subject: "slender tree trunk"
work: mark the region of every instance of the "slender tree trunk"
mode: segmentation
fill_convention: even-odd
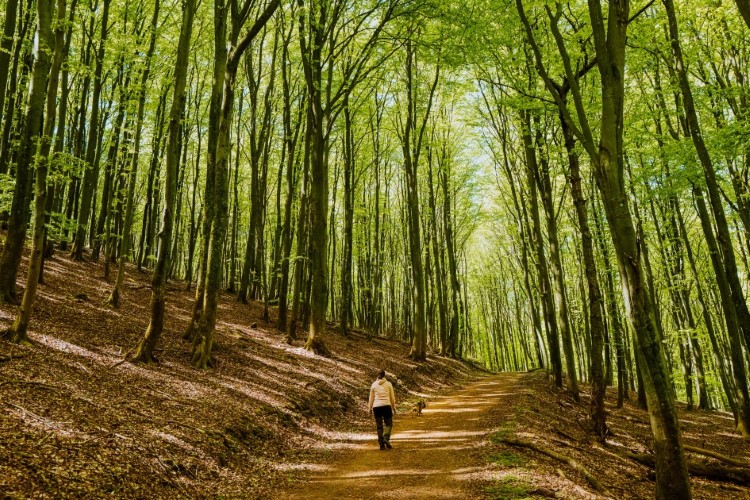
[[[91,260],[98,261],[106,224],[111,212],[112,201],[114,197],[115,179],[117,171],[122,128],[124,122],[128,100],[127,96],[130,78],[123,76],[123,61],[121,61],[118,68],[119,74],[118,78],[119,96],[119,108],[112,132],[105,170],[101,203],[93,242]]]
[[[37,17],[37,41],[24,129],[16,171],[23,169],[27,171],[36,163],[35,203],[32,246],[26,284],[19,314],[5,335],[12,343],[29,343],[27,331],[33,308],[42,260],[46,200],[47,188],[46,183],[53,128],[55,120],[56,102],[59,72],[62,62],[64,35],[65,0],[57,0],[57,24],[54,37],[51,26],[54,9],[52,0],[38,0],[36,5]],[[45,97],[47,107],[45,116]]]
[[[296,150],[302,119],[303,106],[299,106],[300,112],[297,118],[297,124],[294,133],[292,133],[291,115],[291,98],[289,84],[288,67],[284,62],[281,66],[284,101],[284,143],[286,150],[286,182],[287,190],[284,208],[284,219],[282,231],[282,251],[280,271],[278,320],[277,328],[282,331],[287,331],[288,300],[289,286],[290,258],[293,238],[291,225],[296,176],[294,172],[298,169]],[[285,40],[282,51],[282,61],[288,60],[288,43]]]
[[[561,118],[561,124],[568,158],[569,174],[568,180],[570,184],[581,238],[581,245],[588,296],[588,321],[591,340],[590,347],[590,375],[592,390],[589,413],[595,434],[603,441],[607,433],[605,404],[606,384],[603,368],[602,354],[604,339],[604,319],[602,315],[603,307],[602,295],[599,284],[598,275],[594,254],[593,239],[588,221],[587,202],[582,189],[581,180],[579,158],[575,148],[575,137],[565,121]]]
[[[704,326],[709,337],[714,353],[714,358],[718,365],[717,369],[724,391],[736,420],[738,420],[738,410],[735,389],[726,364],[726,357],[720,345],[720,341],[714,326],[714,323],[705,294],[703,286],[699,277],[698,271],[691,245],[679,205],[675,205],[675,210],[679,227],[680,235],[685,245],[685,250],[696,287],[697,298],[701,308],[701,314],[704,321]]]
[[[19,41],[24,40],[31,24],[32,0],[27,0],[27,6],[21,3],[17,27],[19,43],[15,43],[12,53],[10,75],[19,75],[18,68],[20,63],[22,69],[19,78],[10,78],[10,83],[3,97],[9,96],[5,109],[0,108],[0,114],[4,113],[2,136],[0,140],[0,173],[4,174],[8,172],[10,162],[12,154],[11,133],[13,129],[18,110],[16,104],[18,96],[17,88],[20,81],[22,87],[30,68],[30,64],[22,50],[27,45]]]
[[[560,337],[565,357],[568,390],[577,402],[579,398],[578,379],[575,364],[575,357],[567,298],[558,235],[556,214],[552,197],[552,188],[549,173],[549,161],[543,153],[537,162],[533,173],[538,189],[546,217],[547,235],[549,250],[549,260],[555,305],[555,309]],[[541,152],[541,131],[537,130],[536,135],[537,150]]]
[[[416,113],[417,105],[414,79],[416,71],[416,48],[410,40],[406,42],[407,114],[401,139],[406,177],[407,205],[407,215],[409,234],[409,252],[413,291],[413,301],[415,309],[414,327],[411,351],[409,355],[414,361],[424,361],[426,357],[427,328],[425,313],[426,298],[422,258],[418,180],[418,170],[422,141],[431,109],[440,74],[439,65],[436,71],[422,123],[418,126]]]
[[[432,253],[435,270],[436,290],[436,297],[438,313],[437,315],[440,346],[440,353],[445,356],[449,354],[451,347],[455,348],[455,344],[449,344],[449,321],[447,307],[445,272],[443,262],[444,250],[439,238],[436,236],[432,239]],[[433,168],[434,156],[431,148],[428,153],[427,166],[428,164],[428,176],[430,221],[433,231],[437,235],[438,231],[437,205],[434,184]],[[455,356],[455,349],[453,353]]]
[[[97,149],[99,142],[99,131],[100,98],[103,85],[102,77],[105,49],[109,28],[109,23],[108,19],[111,0],[103,0],[100,40],[96,54],[92,100],[92,107],[88,141],[85,159],[86,165],[82,183],[79,212],[75,237],[71,251],[71,257],[76,260],[83,260],[86,232],[90,215],[93,195],[98,176],[99,168],[95,161]]]
[[[139,153],[144,120],[146,96],[146,85],[150,76],[151,62],[155,48],[160,7],[160,0],[155,0],[150,30],[150,41],[141,75],[140,85],[138,89],[138,108],[135,128],[134,151],[132,156],[130,170],[128,176],[128,188],[125,215],[120,242],[118,269],[115,285],[108,299],[108,303],[115,307],[119,307],[125,271],[125,262],[129,256],[132,226],[133,222]]]
[[[229,249],[230,268],[229,279],[227,290],[228,293],[234,293],[236,290],[235,286],[237,265],[237,240],[239,209],[238,205],[239,201],[238,186],[239,186],[240,146],[240,121],[238,120],[235,139],[235,165],[233,189],[232,226]],[[244,100],[244,93],[241,91],[238,106],[238,116],[242,116]]]
[[[204,198],[204,215],[201,230],[201,248],[195,298],[190,322],[182,338],[195,342],[204,305],[206,284],[208,259],[212,227],[215,217],[215,207],[214,200],[216,195],[215,176],[216,151],[219,131],[219,123],[222,106],[224,76],[228,49],[226,43],[227,18],[228,18],[227,6],[223,0],[214,0],[214,59],[211,94],[211,99],[209,105],[209,119],[206,162],[206,174]]]
[[[447,354],[452,357],[456,357],[456,350],[459,339],[460,329],[466,328],[462,320],[459,306],[460,298],[460,286],[458,278],[456,251],[456,245],[454,235],[454,224],[451,207],[452,199],[449,182],[450,175],[449,162],[443,153],[441,160],[441,167],[438,174],[442,187],[443,207],[443,224],[445,232],[445,252],[448,262],[448,275],[450,283],[451,316],[448,334],[448,341]]]
[[[354,136],[352,118],[352,112],[349,105],[349,96],[344,97],[344,135],[343,139],[344,163],[343,169],[344,181],[344,219],[343,250],[341,274],[341,297],[340,330],[341,335],[345,337],[349,336],[350,321],[352,314],[352,272],[353,250],[354,202],[354,192],[356,188],[355,179],[355,172],[356,164],[354,146]]]
[[[38,136],[42,129],[46,86],[50,64],[49,54],[41,54],[37,47],[35,51],[31,77],[31,86],[25,109],[23,128],[16,160],[15,186],[13,192],[11,208],[8,223],[8,231],[0,258],[0,302],[18,305],[15,284],[25,242],[30,209],[29,205],[32,193],[33,179],[31,170],[38,145]],[[41,8],[45,13],[47,26],[37,23],[37,31],[50,30],[52,7],[44,3]],[[37,7],[37,18],[41,12]],[[45,44],[51,45],[46,39]],[[9,112],[6,121],[10,118]],[[7,145],[2,150],[6,151]]]
[[[748,386],[748,379],[742,351],[742,339],[740,333],[739,319],[734,304],[730,286],[721,261],[721,249],[714,235],[709,213],[705,203],[703,192],[698,186],[693,186],[694,197],[714,271],[716,275],[716,282],[719,290],[729,341],[731,357],[731,364],[735,383],[733,396],[737,404],[737,429],[742,435],[744,439],[750,439],[750,390]]]
[[[166,295],[166,282],[170,259],[170,248],[172,240],[172,232],[175,218],[174,214],[177,191],[177,180],[180,151],[181,120],[185,107],[188,61],[193,24],[196,7],[196,0],[184,0],[183,5],[182,21],[177,51],[173,81],[173,97],[169,114],[168,139],[166,150],[165,203],[162,218],[162,228],[159,237],[158,254],[152,280],[152,294],[150,306],[151,317],[143,338],[136,349],[133,359],[140,362],[151,363],[156,361],[153,352],[163,330]]]
[[[242,40],[238,43],[239,32],[242,22],[237,21],[239,13],[232,11],[231,50],[227,52],[222,81],[223,86],[221,107],[219,117],[214,168],[213,217],[207,261],[204,300],[198,328],[193,341],[192,364],[197,368],[206,368],[210,367],[217,309],[222,277],[223,249],[228,223],[228,170],[229,136],[233,115],[236,75],[242,55],[254,38],[266,24],[280,4],[280,0],[271,0]],[[223,0],[215,0],[215,15],[221,15],[224,8]]]
[[[529,115],[525,111],[522,115],[523,127],[523,141],[525,149],[527,178],[531,216],[533,225],[530,242],[536,253],[536,262],[539,275],[540,291],[544,313],[552,374],[556,386],[562,388],[563,384],[562,369],[562,362],[560,348],[559,333],[553,298],[547,258],[544,253],[543,239],[542,235],[535,176],[534,172],[538,169],[537,165],[536,150],[532,140]]]
[[[4,109],[10,62],[16,26],[19,0],[7,0],[5,7],[5,16],[2,35],[0,38],[0,117],[2,117],[2,113]]]
[[[152,140],[152,152],[147,179],[146,194],[146,204],[143,213],[139,243],[139,251],[136,259],[139,271],[150,256],[153,237],[153,213],[157,210],[158,204],[158,186],[157,188],[161,152],[160,152],[163,136],[166,111],[167,96],[169,89],[169,85],[161,95],[158,103],[156,117],[156,133]]]

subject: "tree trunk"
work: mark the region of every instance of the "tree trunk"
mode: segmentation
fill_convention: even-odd
[[[549,161],[543,153],[533,169],[534,176],[540,195],[546,217],[547,235],[549,250],[549,259],[555,304],[555,311],[557,315],[557,323],[565,357],[568,390],[577,402],[579,399],[578,380],[575,363],[575,358],[568,306],[560,249],[557,226],[557,221],[552,194],[552,187],[549,172]],[[537,150],[541,152],[541,130],[536,130],[536,138]]]
[[[443,200],[443,224],[445,232],[445,252],[448,259],[448,275],[450,283],[451,301],[451,312],[450,327],[448,333],[448,339],[447,354],[452,357],[456,357],[456,350],[459,339],[460,330],[466,326],[462,320],[459,304],[460,300],[460,287],[458,277],[456,250],[456,245],[454,235],[454,223],[451,209],[452,197],[449,184],[450,172],[449,167],[450,163],[443,153],[441,160],[441,167],[438,175],[441,181]]]
[[[681,433],[673,398],[673,387],[665,362],[661,339],[654,320],[656,312],[646,289],[640,261],[641,250],[633,224],[624,187],[623,118],[626,32],[628,23],[629,0],[620,0],[609,4],[609,17],[606,30],[600,3],[596,0],[589,0],[589,11],[593,28],[597,60],[602,82],[601,136],[594,171],[614,243],[631,321],[637,336],[637,347],[642,364],[642,371],[653,435],[657,466],[656,495],[658,499],[691,497],[687,464],[682,446]]]
[[[409,357],[416,361],[424,361],[426,357],[427,328],[425,313],[426,298],[422,257],[418,179],[418,171],[422,142],[440,75],[439,65],[436,70],[422,123],[418,127],[416,114],[417,104],[417,94],[414,80],[416,71],[416,46],[410,41],[406,42],[407,114],[401,139],[406,179],[409,253],[411,268],[413,299],[415,313],[412,345]]]
[[[352,314],[352,272],[353,250],[354,202],[354,192],[356,188],[355,177],[355,170],[356,166],[353,125],[352,120],[352,112],[349,106],[349,99],[347,95],[344,99],[344,115],[343,158],[344,164],[343,168],[344,182],[344,219],[343,250],[341,274],[341,301],[340,324],[340,334],[345,337],[349,336],[350,321]]]
[[[282,252],[280,270],[278,319],[277,328],[283,332],[287,331],[288,302],[290,263],[290,259],[293,237],[291,224],[296,177],[295,173],[298,169],[297,143],[302,123],[304,106],[300,103],[295,129],[292,133],[292,113],[291,106],[292,100],[289,79],[290,70],[287,64],[281,63],[282,79],[284,139],[284,146],[286,150],[286,184],[287,190],[284,207],[284,218],[282,232]],[[288,50],[292,32],[291,28],[288,36],[283,40],[282,49],[282,61],[287,61],[289,57]]]
[[[24,40],[31,24],[32,2],[27,0],[28,5],[24,11],[24,3],[21,4],[18,21],[18,37],[19,43],[15,43],[12,54],[10,74],[19,77],[10,79],[10,84],[6,92],[9,97],[5,109],[0,108],[0,114],[4,113],[2,136],[0,140],[0,173],[4,174],[8,172],[11,156],[11,135],[18,110],[16,104],[18,96],[17,88],[20,80],[22,86],[30,69],[27,56],[22,55],[22,49],[27,45],[19,41]],[[19,64],[21,64],[21,74],[18,73]]]
[[[97,149],[99,142],[99,128],[100,98],[103,85],[102,76],[106,41],[109,29],[109,23],[108,19],[111,0],[103,0],[103,5],[100,40],[96,55],[92,101],[92,107],[89,130],[89,134],[85,159],[85,170],[82,182],[80,205],[74,242],[71,251],[71,257],[75,260],[83,260],[83,252],[85,245],[85,238],[91,210],[93,195],[98,176],[99,168],[95,161]]]
[[[734,0],[748,28],[750,28],[750,0]]]
[[[18,0],[7,0],[5,7],[5,16],[2,36],[0,38],[0,118],[4,109],[10,62],[16,27],[18,8]]]
[[[118,68],[119,108],[112,131],[105,170],[101,203],[92,248],[91,261],[98,261],[106,224],[111,212],[112,201],[114,197],[115,180],[117,172],[122,128],[129,100],[127,96],[130,79],[129,75],[123,79],[123,61],[121,60]]]
[[[31,76],[31,87],[24,115],[25,119],[16,162],[15,186],[13,192],[11,208],[8,223],[8,230],[0,260],[0,302],[11,304],[19,304],[16,292],[16,278],[21,260],[24,246],[30,209],[30,202],[33,178],[30,171],[37,145],[37,138],[42,128],[44,109],[45,86],[49,68],[49,56],[36,53],[34,63],[41,66],[40,71],[45,71],[34,75],[34,67]],[[4,137],[2,165],[10,157],[7,143]],[[11,128],[10,113],[6,113],[6,127]],[[14,103],[11,99],[8,103],[9,110]],[[26,18],[28,23],[30,10],[29,8]],[[49,16],[45,22],[50,22]]]
[[[36,166],[36,192],[33,222],[33,239],[25,290],[19,313],[12,325],[4,334],[11,342],[28,344],[27,328],[32,314],[41,265],[43,244],[47,185],[48,159],[51,147],[52,133],[55,116],[58,78],[62,60],[64,33],[62,22],[65,18],[65,0],[58,0],[57,22],[54,36],[51,28],[54,9],[52,0],[38,0],[36,5],[37,17],[37,41],[24,130],[17,165],[17,171],[25,170],[27,173],[35,162]],[[22,222],[25,232],[26,222],[24,218]],[[45,97],[47,109],[45,117]]]
[[[595,434],[603,441],[607,433],[605,404],[606,384],[603,368],[602,354],[604,339],[603,301],[598,279],[598,274],[594,254],[593,240],[588,221],[587,203],[581,185],[581,180],[579,158],[575,148],[575,137],[565,121],[561,117],[561,123],[568,159],[569,173],[568,180],[570,184],[581,238],[581,245],[588,296],[588,321],[591,340],[590,345],[590,376],[592,391],[589,413]]]
[[[529,202],[533,227],[532,226],[530,243],[536,254],[536,261],[539,277],[539,284],[545,320],[551,368],[555,384],[559,388],[563,387],[562,364],[558,327],[549,274],[548,261],[545,255],[544,250],[535,177],[534,172],[538,169],[537,165],[536,150],[532,140],[529,115],[524,111],[522,115],[523,126],[522,137],[525,149],[527,181],[529,196]]]
[[[693,186],[694,197],[704,234],[719,290],[724,317],[730,344],[731,364],[735,383],[733,396],[737,404],[737,429],[742,435],[744,439],[750,439],[750,391],[748,387],[748,379],[742,351],[742,341],[737,313],[733,301],[729,283],[722,264],[720,247],[716,240],[702,190],[697,186]]]
[[[145,60],[138,89],[138,106],[135,130],[134,149],[131,161],[130,171],[128,175],[128,186],[125,215],[120,242],[118,269],[115,285],[107,301],[115,308],[119,307],[125,271],[125,264],[130,252],[130,243],[135,201],[135,192],[137,180],[137,172],[140,148],[138,146],[141,142],[145,110],[146,94],[145,88],[150,75],[151,63],[155,47],[160,6],[160,0],[155,0],[153,14],[150,29],[150,41]]]
[[[219,115],[214,168],[213,200],[205,199],[209,203],[213,202],[213,217],[207,261],[203,307],[194,340],[191,358],[193,366],[206,369],[210,366],[218,302],[222,276],[223,249],[228,223],[228,172],[229,134],[232,123],[236,75],[242,55],[254,38],[268,21],[280,4],[280,0],[271,0],[241,42],[237,42],[242,23],[239,19],[240,13],[232,11],[232,19],[231,48],[225,58],[221,107]],[[215,16],[225,15],[223,0],[215,0]],[[221,30],[217,30],[217,45],[223,41]]]
[[[165,203],[162,218],[162,228],[159,236],[158,255],[152,279],[152,293],[150,305],[150,321],[143,338],[136,349],[133,360],[148,363],[156,362],[153,352],[163,330],[167,275],[169,266],[177,188],[178,165],[180,160],[180,152],[181,121],[185,105],[188,61],[193,24],[196,7],[196,0],[184,0],[183,5],[183,13],[173,79],[173,97],[169,114],[168,139],[166,150]]]

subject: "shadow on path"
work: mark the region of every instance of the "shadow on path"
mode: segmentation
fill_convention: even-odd
[[[504,373],[477,380],[454,392],[432,400],[421,416],[397,414],[394,418],[393,449],[384,451],[378,449],[374,423],[370,434],[344,434],[329,462],[307,466],[308,476],[295,484],[292,490],[279,493],[278,498],[319,499],[332,498],[469,498],[477,496],[472,484],[487,467],[483,456],[473,452],[482,445],[491,431],[502,423],[490,420],[490,410],[504,404],[505,399],[515,390],[524,373]]]

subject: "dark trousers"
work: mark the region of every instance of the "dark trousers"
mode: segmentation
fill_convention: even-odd
[[[374,417],[375,417],[378,435],[378,441],[380,445],[390,441],[390,439],[392,428],[392,410],[391,406],[381,406],[373,408]]]

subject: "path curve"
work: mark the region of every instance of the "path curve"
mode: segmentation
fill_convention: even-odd
[[[497,410],[511,397],[524,373],[502,373],[476,380],[459,389],[431,400],[421,416],[397,414],[394,418],[394,426],[392,438],[393,449],[382,451],[378,448],[374,422],[369,434],[347,434],[329,462],[315,466],[314,471],[293,486],[292,490],[280,493],[278,498],[310,499],[367,498],[476,498],[478,493],[473,481],[487,467],[483,455],[474,452],[501,423],[496,421]],[[490,416],[495,413],[495,422]]]

